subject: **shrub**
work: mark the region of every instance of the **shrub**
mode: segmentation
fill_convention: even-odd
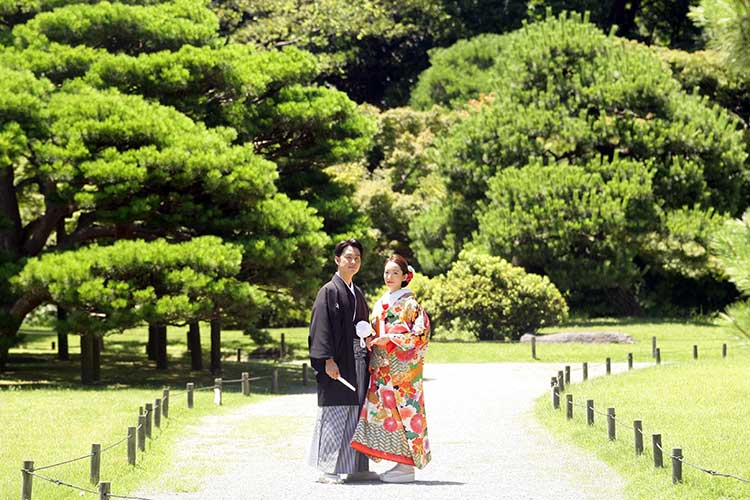
[[[652,171],[637,163],[617,162],[613,165],[606,162],[595,162],[586,167],[530,165],[520,169],[506,168],[490,181],[488,195],[489,201],[479,218],[479,230],[475,240],[492,255],[501,255],[521,266],[547,276],[564,292],[602,291],[622,289],[629,290],[640,277],[640,271],[634,260],[644,237],[658,224],[658,216],[651,188]]]
[[[557,324],[567,319],[568,307],[561,294],[547,278],[525,272],[522,268],[514,266],[502,259],[473,250],[464,250],[457,261],[448,273],[432,279],[430,283],[430,298],[428,302],[432,319],[438,330],[449,331],[468,326],[479,340],[494,340],[506,338],[517,340],[523,334],[537,331],[541,327]]]

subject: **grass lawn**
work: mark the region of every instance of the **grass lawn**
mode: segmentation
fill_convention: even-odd
[[[626,482],[626,499],[750,499],[750,484],[720,477],[713,477],[687,466],[683,468],[684,484],[673,485],[671,478],[671,459],[665,454],[665,469],[653,468],[651,434],[662,433],[662,448],[670,453],[673,448],[682,448],[685,460],[702,467],[750,479],[750,457],[746,451],[750,436],[750,407],[747,403],[750,389],[750,357],[747,350],[739,350],[727,358],[690,361],[658,366],[575,384],[566,389],[574,398],[574,420],[568,421],[564,413],[565,396],[562,396],[562,410],[553,410],[549,396],[539,398],[535,411],[540,420],[564,440],[569,440],[596,455],[619,471]],[[606,417],[596,414],[594,428],[587,426],[584,404],[587,399],[593,399],[596,410],[605,412],[608,407],[615,407],[617,422],[617,441],[608,441]],[[642,419],[646,453],[639,458],[634,455],[633,419]]]
[[[195,391],[195,409],[188,411],[184,391],[186,382],[193,381],[197,387],[212,385],[213,378],[206,369],[201,372],[191,372],[184,331],[170,328],[168,344],[169,370],[159,370],[145,357],[146,328],[107,337],[102,355],[102,383],[83,389],[79,384],[79,345],[76,337],[69,336],[71,361],[58,361],[50,343],[57,340],[56,334],[47,330],[26,329],[23,344],[11,350],[9,370],[0,376],[0,420],[5,423],[0,429],[0,498],[8,499],[20,497],[22,461],[33,459],[37,468],[90,454],[91,443],[100,443],[103,449],[127,436],[127,427],[137,425],[138,408],[161,396],[162,387],[169,386],[173,392],[169,418],[147,443],[147,453],[139,453],[136,467],[128,466],[126,442],[102,454],[101,480],[112,481],[112,492],[119,495],[127,494],[163,475],[168,470],[172,455],[187,427],[208,414],[218,414],[269,396],[271,388],[270,375],[274,367],[280,368],[280,393],[302,392],[300,364],[292,362],[277,363],[273,360],[247,360],[247,353],[256,347],[248,337],[237,331],[223,331],[223,379],[228,380],[240,378],[242,371],[250,371],[252,377],[267,377],[251,383],[253,395],[249,398],[239,395],[240,384],[225,385],[224,406],[214,406],[212,391]],[[38,472],[42,475],[95,490],[89,483],[89,460],[87,459]],[[35,478],[33,488],[33,500],[62,500],[80,498],[78,491]],[[204,462],[194,470],[184,469],[164,488],[175,491],[194,490],[207,470]],[[207,327],[202,327],[204,367],[208,367],[209,340]],[[236,348],[243,349],[242,361],[237,363]],[[274,337],[279,340],[281,331],[274,331]]]
[[[138,407],[160,396],[161,391],[129,388],[108,390],[50,389],[4,391],[1,396],[0,417],[4,423],[0,433],[2,445],[2,459],[0,463],[0,499],[19,498],[21,491],[21,468],[23,460],[32,459],[38,468],[90,454],[91,443],[100,443],[103,449],[127,436],[127,427],[137,425]],[[240,405],[268,397],[257,395],[247,398],[238,393],[224,394],[224,406],[218,407],[213,404],[213,394],[209,391],[202,391],[195,394],[195,406],[193,410],[187,410],[184,394],[171,399],[170,419],[162,419],[161,429],[153,429],[151,441],[147,439],[146,453],[137,452],[137,465],[133,467],[127,464],[127,445],[123,443],[102,453],[101,480],[112,482],[112,493],[122,495],[131,492],[139,485],[155,481],[169,465],[171,456],[187,426],[195,423],[206,414],[220,414]],[[38,472],[42,475],[96,491],[89,483],[89,458]],[[79,491],[35,478],[33,482],[33,500],[64,500],[80,498]],[[164,489],[176,491],[192,490],[199,485],[190,479],[199,477],[204,471],[186,471],[183,477],[177,478]]]
[[[102,358],[101,383],[85,389],[79,385],[79,345],[76,337],[70,336],[71,361],[58,361],[50,343],[58,339],[55,333],[42,329],[26,329],[23,343],[10,351],[9,371],[0,375],[0,416],[6,424],[0,428],[0,498],[14,498],[20,495],[20,469],[23,459],[33,459],[38,467],[88,454],[93,441],[106,446],[125,437],[127,427],[135,425],[138,407],[159,397],[164,386],[181,391],[189,380],[202,387],[214,383],[207,369],[191,373],[184,329],[170,328],[168,335],[169,369],[159,370],[145,357],[146,331],[145,327],[106,337]],[[221,412],[270,395],[270,374],[274,367],[280,368],[281,393],[303,392],[300,365],[307,356],[307,328],[272,329],[272,346],[277,346],[283,332],[290,355],[283,361],[246,357],[259,346],[239,331],[222,331],[223,379],[238,379],[243,371],[266,378],[253,382],[251,400],[235,393],[226,394],[224,407],[213,406],[210,391],[196,393],[196,409],[187,411],[183,394],[174,395],[167,427],[156,434],[134,469],[127,465],[124,443],[103,454],[102,480],[112,481],[114,494],[127,494],[167,473],[173,451],[187,427],[205,414]],[[666,362],[685,361],[678,366],[658,367],[659,381],[674,370],[704,367],[706,380],[720,372],[717,380],[731,382],[739,390],[749,374],[741,371],[750,359],[748,343],[711,324],[645,320],[603,320],[567,325],[564,330],[618,330],[632,335],[637,343],[628,345],[537,345],[538,362],[603,362],[605,357],[624,362],[628,352],[635,352],[635,361],[651,360],[651,336],[656,334]],[[444,342],[432,341],[427,354],[427,363],[531,361],[530,345],[495,342]],[[666,446],[682,445],[690,459],[693,448],[707,466],[747,475],[748,462],[736,462],[746,468],[725,467],[695,443],[671,432],[669,419],[640,412],[648,430],[651,421],[660,423]],[[40,473],[74,484],[88,487],[88,459]],[[207,470],[195,464],[195,471],[186,468],[170,479],[166,488],[176,491],[192,490]],[[80,498],[75,491],[35,479],[34,500]],[[740,447],[733,443],[747,441],[747,435],[731,431],[748,417],[746,409],[729,419],[733,424],[721,440],[731,445],[731,454],[738,455]],[[722,398],[722,406],[711,402],[707,410],[698,410],[698,416],[710,423],[716,408],[726,408],[747,398],[747,391],[742,396],[733,391]],[[576,429],[557,414],[545,414],[542,402],[538,410],[542,419],[563,433]],[[626,393],[641,384],[629,384],[621,389],[613,387],[610,393],[634,405],[642,400]],[[203,357],[206,368],[209,349],[208,327],[202,326]],[[690,403],[702,409],[703,393],[696,389],[689,391]],[[691,362],[692,344],[700,345],[701,362]],[[628,416],[628,407],[616,400],[612,403],[623,416]],[[686,470],[688,482],[682,489],[664,491],[686,491],[697,478]],[[721,360],[721,343],[729,344],[729,360]],[[661,407],[647,401],[633,408],[655,410]],[[604,381],[591,382],[589,387],[621,380],[616,376]],[[242,349],[242,359],[237,362],[236,349]],[[227,387],[237,392],[238,383]],[[648,471],[648,478],[661,476]],[[655,384],[650,378],[647,387]],[[672,389],[663,389],[664,396]]]
[[[569,324],[565,326],[545,329],[541,333],[553,333],[561,331],[619,331],[631,335],[635,342],[631,344],[555,344],[536,343],[537,361],[544,362],[576,363],[580,362],[603,363],[608,356],[615,362],[626,362],[628,353],[633,352],[635,362],[652,362],[651,349],[652,336],[656,336],[664,362],[692,359],[692,345],[698,345],[700,358],[721,359],[721,345],[726,342],[730,353],[746,352],[750,354],[750,345],[742,338],[708,322],[696,322],[638,319],[609,319],[605,318]],[[465,363],[518,361],[531,362],[531,345],[526,343],[482,342],[446,342],[434,341],[429,346],[426,361],[437,363]]]

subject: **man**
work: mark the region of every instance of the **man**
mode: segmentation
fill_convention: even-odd
[[[316,372],[318,403],[319,409],[310,452],[310,464],[323,472],[318,482],[338,484],[344,482],[340,474],[346,474],[348,481],[377,479],[377,475],[369,470],[367,457],[351,448],[350,443],[369,384],[368,362],[369,358],[367,349],[361,345],[354,325],[360,321],[368,321],[369,312],[363,293],[352,281],[353,277],[360,269],[363,250],[361,243],[354,239],[339,242],[335,248],[335,262],[338,269],[332,279],[319,290],[313,307],[308,341],[311,365]],[[345,385],[344,380],[355,387],[355,392]]]

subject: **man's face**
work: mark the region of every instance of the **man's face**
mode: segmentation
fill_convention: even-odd
[[[361,262],[361,258],[359,250],[352,246],[347,246],[340,257],[335,257],[335,261],[338,267],[339,273],[343,275],[352,276],[356,274],[360,270]]]

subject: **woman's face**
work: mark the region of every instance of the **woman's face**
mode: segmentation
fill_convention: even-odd
[[[397,291],[402,288],[401,284],[404,279],[404,274],[399,265],[394,262],[387,262],[385,266],[384,273],[384,280],[386,285],[391,292]]]

